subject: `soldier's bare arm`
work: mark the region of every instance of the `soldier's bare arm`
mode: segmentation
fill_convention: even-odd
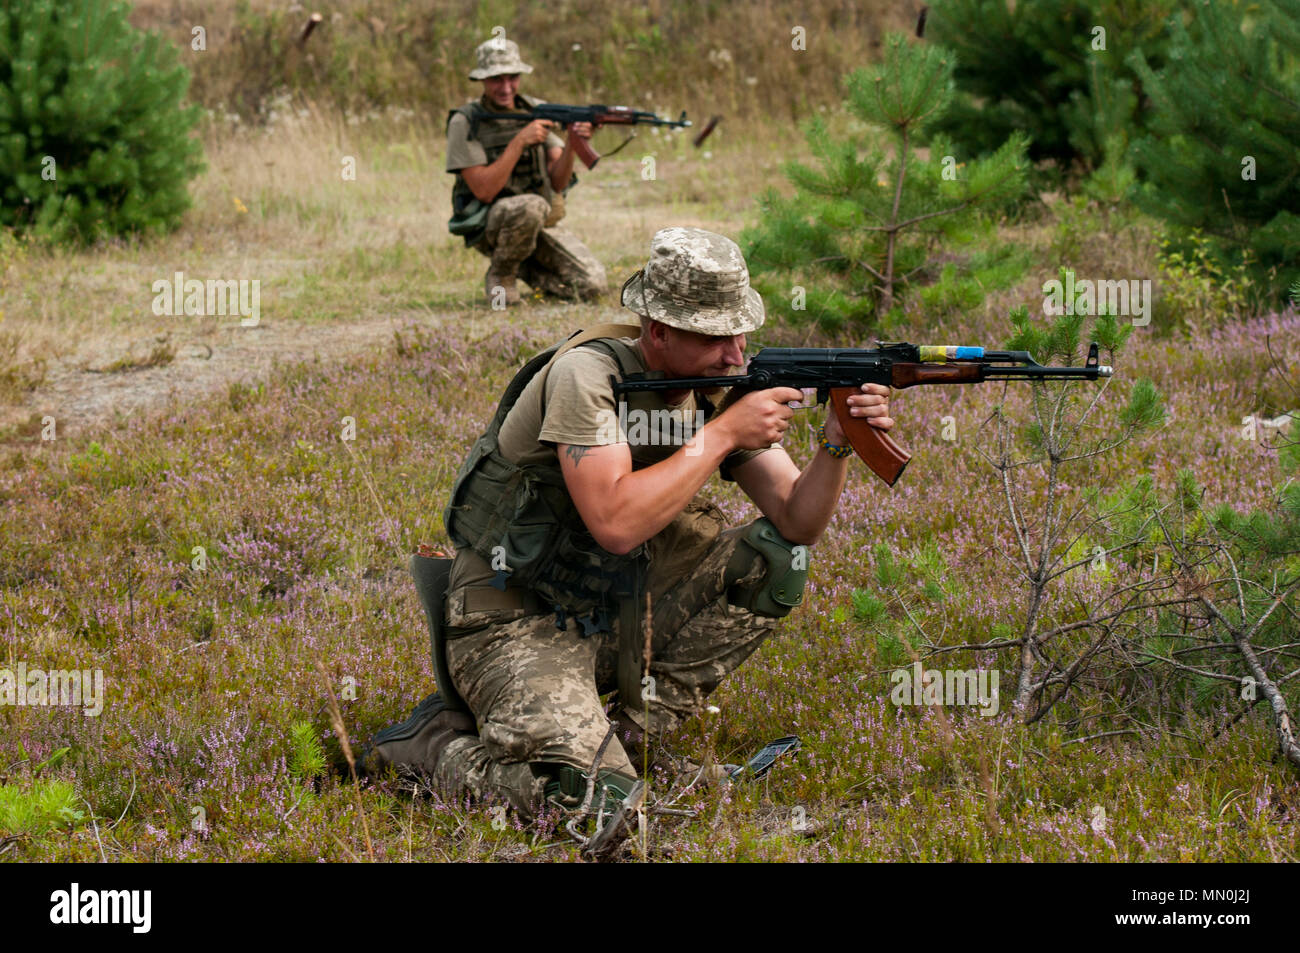
[[[792,543],[810,545],[818,541],[829,522],[844,486],[850,457],[838,459],[819,449],[801,473],[783,449],[777,448],[759,455],[732,470],[732,474],[738,484],[785,538]],[[895,422],[888,416],[888,389],[881,385],[863,384],[864,393],[848,398],[851,415],[866,417],[872,425],[888,432]],[[833,413],[829,411],[826,426],[827,441],[834,445],[844,445],[848,443]]]
[[[683,447],[666,460],[639,470],[633,470],[630,450],[625,443],[588,447],[560,443],[556,448],[566,485],[588,530],[601,546],[613,554],[624,554],[660,531],[680,513],[728,455],[736,449],[762,449],[781,439],[794,412],[786,404],[802,397],[800,392],[790,388],[776,388],[751,394],[699,431],[694,445]]]
[[[505,186],[525,149],[545,141],[553,122],[539,119],[531,122],[520,130],[512,139],[498,158],[492,164],[466,167],[459,170],[466,184],[480,202],[491,203]]]
[[[574,136],[590,140],[592,132],[591,123],[573,123],[569,129],[564,148],[550,147],[547,156],[548,160],[547,169],[553,189],[557,192],[563,191],[568,185],[571,178],[574,160]]]

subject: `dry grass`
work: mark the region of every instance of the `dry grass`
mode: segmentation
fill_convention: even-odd
[[[158,30],[176,45],[193,74],[194,100],[218,112],[233,111],[253,120],[280,89],[292,89],[360,113],[376,105],[395,104],[429,110],[440,118],[447,105],[464,98],[475,46],[499,27],[519,43],[545,98],[566,102],[606,102],[745,118],[767,113],[789,120],[803,110],[836,99],[842,74],[876,57],[885,31],[913,29],[921,1],[852,3],[845,0],[778,0],[692,4],[671,1],[569,0],[548,4],[526,4],[510,0],[435,0],[414,4],[399,0],[340,0],[327,6],[251,0],[242,16],[236,3],[199,0],[145,0],[135,4],[130,20],[139,27]],[[302,48],[296,42],[311,10],[320,9],[325,19]],[[193,27],[206,29],[206,51],[191,50]]]
[[[499,319],[479,301],[484,260],[445,230],[450,211],[450,178],[443,170],[445,143],[442,132],[417,116],[386,114],[354,120],[302,103],[262,129],[216,120],[203,129],[207,168],[192,187],[194,206],[177,232],[149,242],[118,242],[84,250],[33,247],[5,257],[0,299],[6,337],[0,353],[0,412],[10,424],[38,407],[45,365],[70,372],[115,372],[165,363],[171,355],[219,347],[239,330],[239,316],[154,315],[152,284],[182,271],[187,278],[259,280],[263,329],[311,328],[301,339],[304,357],[321,336],[391,319],[438,317],[488,327]],[[777,176],[779,126],[723,123],[703,151],[692,149],[686,136],[644,132],[627,149],[579,178],[566,222],[606,264],[613,284],[637,265],[654,230],[669,224],[703,225],[735,235],[753,213],[753,195]],[[655,180],[642,179],[642,157],[656,158]],[[604,150],[621,141],[616,131],[600,134]],[[355,160],[356,179],[343,179],[344,161]]]
[[[445,143],[440,126],[409,110],[383,110],[363,119],[303,103],[281,103],[272,122],[262,128],[214,118],[202,128],[207,167],[192,187],[194,206],[177,232],[146,242],[117,242],[82,251],[9,245],[0,248],[0,309],[5,337],[0,352],[0,429],[19,425],[27,435],[45,414],[79,420],[84,428],[109,421],[109,412],[158,405],[184,393],[197,397],[202,382],[238,380],[254,364],[263,372],[275,361],[311,358],[314,353],[347,354],[391,335],[393,324],[414,320],[456,323],[480,334],[499,325],[501,316],[487,309],[480,293],[485,260],[445,231],[450,211],[450,178],[443,170]],[[622,279],[641,264],[652,232],[667,225],[695,225],[735,236],[757,216],[756,197],[769,186],[787,190],[779,167],[786,158],[811,159],[801,135],[784,122],[727,120],[699,150],[686,134],[643,130],[627,148],[579,177],[565,225],[581,236],[609,271],[611,290],[601,303],[527,314],[529,327],[554,324],[557,332],[591,316],[610,317]],[[1079,273],[1149,274],[1149,234],[1117,225],[1113,229],[1085,212],[1062,232],[1051,215],[1005,226],[999,237],[1049,251],[1058,244]],[[261,283],[261,326],[251,335],[236,316],[154,315],[152,285],[179,272],[196,279],[255,279]],[[834,136],[863,128],[840,108],[822,111]],[[1013,292],[1014,303],[1032,300],[1054,263]],[[607,153],[622,140],[622,129],[600,132],[596,147]],[[643,179],[645,157],[655,158],[654,179]],[[355,180],[342,177],[347,159],[355,160]]]

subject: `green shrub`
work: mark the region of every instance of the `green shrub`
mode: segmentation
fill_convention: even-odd
[[[1252,254],[1249,249],[1242,250],[1240,260],[1234,265],[1223,264],[1215,254],[1213,242],[1198,229],[1192,229],[1179,243],[1162,233],[1156,256],[1162,293],[1161,310],[1167,314],[1163,326],[1189,332],[1223,325],[1225,318],[1239,318],[1255,310],[1260,294],[1251,275]]]
[[[887,615],[885,602],[871,591],[862,589],[854,589],[851,594],[855,617],[868,624],[874,624],[883,620]]]
[[[0,785],[0,834],[38,836],[63,825],[80,823],[86,816],[77,806],[79,800],[72,785],[62,780],[36,781],[28,791],[16,785]]]
[[[1173,21],[1169,58],[1160,69],[1139,49],[1128,58],[1153,101],[1148,134],[1132,144],[1131,155],[1146,183],[1136,196],[1140,207],[1172,224],[1176,250],[1189,260],[1208,250],[1222,271],[1244,264],[1258,286],[1268,288],[1265,304],[1280,304],[1284,287],[1280,275],[1300,262],[1300,157],[1294,145],[1300,141],[1300,0],[1267,0],[1249,7],[1218,2],[1197,3],[1191,24]],[[1206,249],[1198,248],[1201,231],[1211,240]]]
[[[306,781],[323,774],[326,766],[326,757],[321,743],[311,722],[297,721],[291,726],[291,749],[288,765],[290,774]]]
[[[881,148],[879,134],[836,141],[818,118],[804,130],[819,167],[788,161],[782,169],[797,191],[788,199],[769,189],[761,198],[762,221],[742,233],[741,242],[757,289],[794,322],[815,322],[831,331],[843,324],[884,326],[896,304],[916,289],[939,282],[923,301],[929,307],[973,308],[983,300],[983,284],[967,263],[944,263],[938,249],[970,244],[990,231],[991,217],[1024,194],[1026,166],[1024,137],[1014,133],[990,158],[962,162],[939,140],[925,158],[914,148],[919,131],[945,110],[952,94],[952,57],[940,47],[913,44],[899,33],[887,38],[883,65],[857,70],[846,78],[848,104],[854,116],[871,128],[884,130],[894,148],[889,152]],[[1006,260],[988,261],[990,278],[1014,272]]]
[[[188,84],[188,71],[177,62],[176,50],[158,35],[138,32],[127,21],[128,6],[116,0],[84,0],[80,3],[34,0],[0,5],[0,226],[16,227],[59,240],[87,241],[103,236],[156,232],[175,227],[190,203],[185,184],[201,170],[200,145],[188,136],[200,110],[180,107]]]
[[[1040,0],[1012,4],[1002,0],[937,0],[929,17],[927,39],[950,48],[958,58],[955,77],[958,93],[950,110],[934,124],[934,132],[949,137],[978,156],[991,153],[1014,131],[1024,131],[1032,138],[1028,156],[1034,160],[1053,159],[1065,167],[1079,160],[1087,168],[1098,168],[1107,156],[1107,139],[1117,135],[1126,144],[1129,130],[1138,123],[1139,89],[1123,57],[1140,45],[1155,62],[1163,62],[1167,18],[1179,5],[1171,0],[1133,4],[1117,0]]]

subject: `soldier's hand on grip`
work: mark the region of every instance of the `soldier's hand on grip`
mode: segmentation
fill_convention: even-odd
[[[550,130],[554,124],[550,120],[542,119],[537,119],[531,121],[518,132],[514,138],[524,148],[545,142]]]
[[[777,387],[750,393],[739,399],[726,410],[723,416],[731,430],[733,442],[736,449],[765,449],[782,439],[795,413],[788,403],[801,401],[803,397],[802,391],[788,387]]]

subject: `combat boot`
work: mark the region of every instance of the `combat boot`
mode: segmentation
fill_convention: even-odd
[[[501,293],[497,288],[504,290],[504,303],[507,308],[521,303],[521,297],[517,289],[515,269],[509,269],[494,261],[489,267],[485,277],[485,292],[489,305],[496,308],[501,300]]]
[[[416,707],[409,718],[378,733],[369,744],[361,748],[356,757],[357,777],[381,775],[390,765],[406,773],[432,775],[438,759],[448,743],[460,734],[474,733],[476,724],[472,716],[465,712],[449,708],[440,694],[435,691]]]

